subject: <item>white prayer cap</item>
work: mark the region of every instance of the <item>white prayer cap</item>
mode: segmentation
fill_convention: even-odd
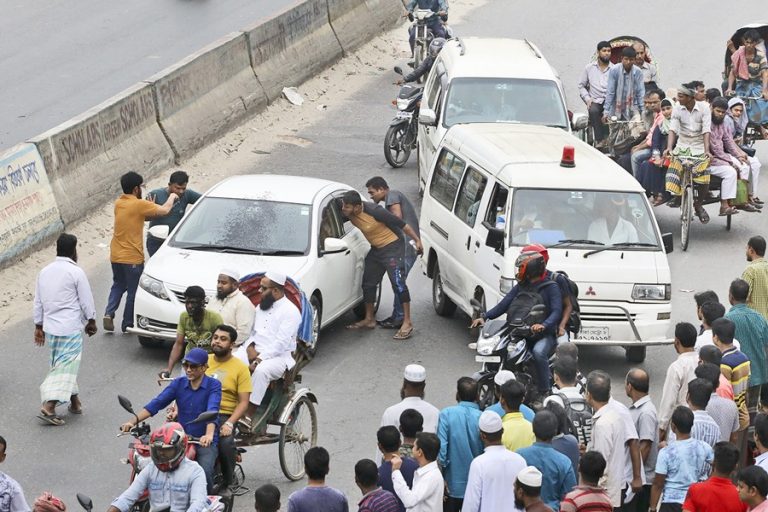
[[[483,432],[489,434],[500,432],[503,428],[502,418],[496,413],[487,409],[481,415],[479,419],[479,429]]]
[[[494,377],[494,383],[499,386],[501,386],[507,382],[511,380],[516,380],[515,376],[513,372],[508,370],[500,370]]]
[[[281,286],[285,285],[287,279],[286,275],[275,271],[270,271],[265,272],[265,277],[269,279],[273,283]]]
[[[219,271],[219,275],[223,275],[229,277],[235,281],[239,281],[241,276],[240,277],[240,273],[235,270],[231,268],[224,268]]]
[[[410,382],[416,383],[420,383],[425,382],[426,378],[426,369],[422,365],[414,364],[410,364],[405,367],[404,373],[404,379]]]
[[[527,466],[518,473],[517,479],[520,483],[530,487],[542,487],[542,474],[536,467],[532,466]]]

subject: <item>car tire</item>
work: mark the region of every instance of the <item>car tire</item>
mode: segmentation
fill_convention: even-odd
[[[141,346],[145,348],[158,348],[163,345],[163,341],[160,339],[144,336],[138,336],[138,339]]]
[[[433,274],[432,293],[433,305],[435,310],[438,315],[446,317],[452,316],[456,309],[456,304],[447,297],[444,292],[439,265],[436,261],[435,263]]]
[[[312,347],[317,347],[317,342],[319,338],[319,335],[322,318],[322,305],[320,300],[317,295],[312,295],[309,302],[313,310],[312,331]]]
[[[626,360],[631,363],[643,363],[646,358],[646,346],[635,346],[631,347],[626,347]]]

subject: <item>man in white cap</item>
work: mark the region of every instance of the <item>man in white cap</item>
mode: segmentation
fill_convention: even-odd
[[[526,512],[553,512],[553,509],[546,505],[541,498],[542,474],[535,466],[527,466],[520,471],[517,475],[514,486],[514,503],[518,510],[523,510]]]
[[[217,279],[216,295],[208,306],[221,315],[224,324],[233,326],[237,330],[239,344],[248,339],[253,323],[255,308],[252,302],[238,288],[240,274],[234,269],[221,269]]]
[[[423,432],[436,433],[439,416],[439,410],[434,406],[424,400],[425,391],[426,370],[422,365],[414,364],[410,364],[405,367],[403,384],[401,390],[401,395],[402,401],[386,409],[382,417],[381,426],[391,425],[399,427],[399,421],[401,413],[407,409],[414,409],[423,415]]]
[[[513,372],[508,370],[501,370],[494,375],[495,395],[500,400],[490,406],[486,409],[494,412],[502,418],[506,413],[501,404],[501,387],[507,382],[511,380],[515,380],[515,376]],[[524,404],[520,404],[519,411],[527,421],[532,422],[535,414],[533,410]]]
[[[515,500],[515,492],[509,482],[514,482],[520,471],[526,467],[526,461],[518,454],[507,450],[502,444],[503,427],[501,418],[495,413],[487,410],[481,414],[479,421],[480,436],[485,448],[484,453],[475,458],[470,465],[468,480],[461,512],[494,512],[507,509],[510,503]]]
[[[292,352],[296,350],[296,337],[301,321],[301,315],[298,308],[286,297],[284,288],[287,277],[277,272],[269,271],[262,277],[260,287],[261,301],[256,311],[250,335],[243,345],[246,351],[252,374],[252,389],[249,406],[244,418],[240,420],[241,427],[247,431],[251,430],[253,416],[262,400],[271,381],[281,378],[285,371],[292,368],[295,364]]]

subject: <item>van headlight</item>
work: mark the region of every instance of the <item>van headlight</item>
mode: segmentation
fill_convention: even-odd
[[[142,289],[154,296],[163,300],[170,300],[164,285],[162,281],[156,279],[146,274],[142,274],[139,285]]]
[[[486,338],[482,338],[478,340],[476,350],[479,355],[491,355],[498,344],[500,342],[501,336],[497,334]]]
[[[515,278],[509,278],[502,276],[499,281],[499,289],[501,293],[506,295],[514,286],[515,282]]]
[[[633,288],[631,296],[633,300],[670,300],[671,296],[671,284],[635,284]]]

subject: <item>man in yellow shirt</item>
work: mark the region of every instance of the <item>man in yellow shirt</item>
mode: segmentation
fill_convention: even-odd
[[[178,197],[175,193],[170,193],[164,204],[158,205],[153,202],[142,199],[143,177],[132,170],[121,177],[121,186],[124,193],[115,201],[114,212],[115,219],[113,235],[110,246],[110,257],[113,279],[103,322],[104,331],[114,332],[114,318],[121,301],[123,294],[127,293],[121,328],[123,332],[133,325],[134,299],[144,264],[144,250],[143,227],[146,219],[167,216]]]
[[[213,354],[209,355],[208,367],[206,374],[220,382],[222,386],[222,397],[219,412],[220,429],[219,454],[225,485],[230,485],[233,481],[234,471],[237,455],[235,443],[235,426],[247,409],[252,388],[250,373],[248,366],[241,359],[231,356],[237,336],[237,331],[231,326],[222,324],[217,327],[212,338],[212,346]]]
[[[524,384],[516,380],[510,380],[501,386],[501,395],[500,402],[506,414],[502,417],[503,428],[502,443],[509,450],[513,451],[530,446],[535,442],[535,438],[531,422],[525,419],[519,409],[522,402],[525,396],[526,390]]]

